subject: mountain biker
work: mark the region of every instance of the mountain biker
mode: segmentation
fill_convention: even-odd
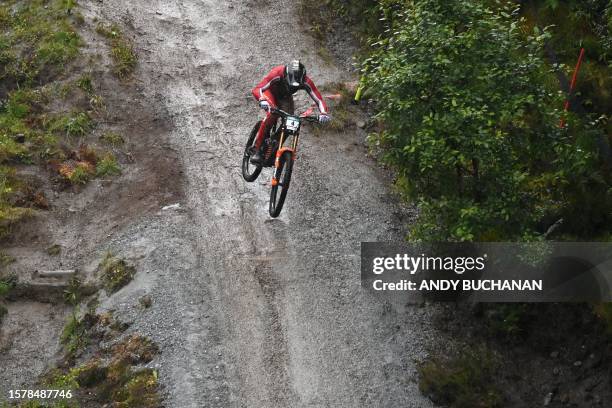
[[[259,103],[260,107],[265,110],[267,114],[258,131],[255,143],[256,152],[250,159],[251,163],[257,164],[261,164],[262,160],[262,143],[265,137],[278,119],[278,115],[271,113],[271,108],[277,108],[292,114],[294,113],[294,107],[293,94],[300,90],[305,90],[315,102],[320,112],[319,123],[325,123],[330,121],[330,117],[327,112],[327,108],[322,96],[311,79],[307,76],[305,66],[298,60],[293,60],[290,64],[277,66],[272,69],[252,90],[252,94]]]

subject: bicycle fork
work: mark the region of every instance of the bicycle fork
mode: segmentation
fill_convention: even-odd
[[[276,152],[275,159],[274,167],[275,169],[272,176],[271,185],[273,186],[277,186],[279,182],[280,175],[280,159],[284,152],[289,151],[291,152],[292,160],[295,160],[296,156],[297,146],[299,134],[293,136],[292,144],[291,148],[286,147],[282,147],[284,142],[284,130],[281,134],[279,142],[279,147]]]

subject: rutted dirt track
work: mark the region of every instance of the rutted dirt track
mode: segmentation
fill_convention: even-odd
[[[134,329],[152,337],[162,348],[159,366],[167,407],[235,406],[254,407],[425,407],[431,405],[417,391],[414,366],[431,334],[427,309],[388,303],[359,289],[359,243],[365,241],[401,239],[397,209],[389,195],[387,183],[365,156],[361,143],[354,134],[325,134],[318,139],[306,130],[285,209],[277,221],[267,217],[268,171],[255,183],[243,182],[239,166],[243,143],[259,112],[248,91],[273,66],[297,56],[304,60],[317,84],[347,79],[337,67],[326,65],[317,56],[312,41],[298,28],[295,2],[184,0],[108,0],[83,4],[85,13],[124,23],[132,30],[141,59],[136,79],[143,98],[172,119],[172,133],[164,142],[182,158],[186,195],[180,211],[162,211],[112,237],[111,245],[140,259],[137,280],[102,305],[116,310],[133,323]],[[153,297],[153,307],[139,312],[135,299],[146,292]]]

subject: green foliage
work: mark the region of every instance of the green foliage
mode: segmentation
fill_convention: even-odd
[[[7,254],[3,252],[0,252],[0,268],[3,268],[11,264],[17,260],[14,257]]]
[[[49,129],[48,110],[49,98],[48,85],[66,70],[66,66],[78,56],[81,42],[67,15],[64,1],[33,0],[27,1],[7,0],[0,3],[0,98],[3,102],[0,106],[0,239],[8,234],[13,225],[33,214],[33,210],[15,204],[20,191],[29,187],[15,173],[12,166],[22,163],[31,164],[39,160],[46,160],[57,154],[57,139]],[[87,128],[88,121],[82,116],[67,118],[65,122],[58,125],[65,134],[81,135]]]
[[[67,179],[73,184],[76,185],[82,185],[87,183],[92,177],[92,173],[87,165],[83,165],[82,163],[79,163],[70,174]]]
[[[108,26],[100,23],[95,30],[107,39],[111,48],[110,52],[115,66],[114,70],[116,75],[121,79],[126,79],[132,75],[136,67],[138,59],[131,41],[127,39],[119,27],[115,24]]]
[[[69,355],[74,355],[85,348],[89,343],[86,324],[84,319],[79,319],[77,308],[71,315],[63,330],[60,338],[61,342],[65,345]]]
[[[58,116],[49,123],[49,131],[76,137],[85,135],[88,130],[92,127],[92,122],[89,116],[86,112],[79,112],[78,111]]]
[[[109,153],[105,156],[97,163],[96,168],[96,175],[99,177],[112,176],[121,174],[121,169],[114,155]]]
[[[107,143],[112,146],[119,146],[125,143],[125,141],[123,137],[119,134],[115,132],[106,132],[99,138],[106,143]]]
[[[3,297],[7,295],[12,287],[9,282],[3,281],[5,280],[0,280],[0,297]]]
[[[111,54],[115,63],[115,72],[118,77],[124,80],[132,74],[137,64],[137,57],[132,45],[132,44],[125,40],[120,41],[116,40],[113,43],[111,50]]]
[[[490,408],[502,406],[502,399],[500,391],[494,388],[490,379],[496,377],[496,365],[494,357],[489,351],[483,348],[465,349],[458,357],[432,357],[418,367],[419,375],[419,389],[436,403],[453,408],[471,408],[475,407]]]
[[[82,294],[81,282],[76,276],[70,279],[68,287],[64,291],[64,298],[66,302],[74,306],[78,305],[81,300]]]
[[[388,22],[387,31],[372,44],[374,51],[363,63],[366,85],[377,102],[378,116],[383,130],[370,137],[371,144],[383,150],[383,160],[398,170],[398,187],[405,196],[416,201],[420,209],[420,220],[411,232],[411,239],[441,241],[525,239],[532,240],[543,234],[549,222],[574,213],[579,205],[584,205],[585,195],[576,189],[597,187],[598,199],[586,196],[595,213],[589,213],[590,221],[596,216],[599,220],[597,226],[589,222],[590,233],[610,219],[610,212],[601,201],[612,197],[600,170],[599,154],[591,133],[599,132],[588,123],[573,117],[569,131],[561,131],[558,126],[563,97],[556,87],[554,73],[544,58],[544,44],[551,36],[548,30],[526,28],[526,21],[507,5],[489,6],[490,2],[456,0],[445,2],[418,0],[399,8],[398,4],[380,5],[380,12]]]
[[[16,276],[11,274],[6,275],[2,274],[4,275],[0,277],[0,298],[2,298],[8,295],[11,290],[17,285],[18,280]]]
[[[151,369],[142,369],[133,374],[121,389],[115,394],[115,398],[118,402],[117,406],[124,407],[140,407],[145,408],[159,406],[160,402],[157,392],[158,387],[157,372]]]
[[[78,50],[80,43],[80,39],[74,31],[58,31],[49,38],[41,42],[36,51],[38,66],[58,66],[59,64],[63,64],[73,59],[78,54]]]
[[[591,121],[596,121],[595,127],[602,129],[608,138],[598,135],[602,144],[610,145],[612,141],[612,123],[609,119],[612,114],[612,2],[608,0],[576,0],[553,2],[542,0],[532,0],[524,5],[522,12],[527,18],[529,25],[553,26],[551,30],[552,36],[547,47],[555,53],[550,58],[556,63],[561,64],[562,71],[569,79],[571,75],[581,48],[585,48],[585,57],[577,80],[575,92],[577,97],[571,110],[579,111]]]
[[[0,71],[0,79],[9,83],[19,83],[23,85],[31,85],[35,80],[52,73],[60,72],[64,64],[74,59],[78,54],[81,41],[78,35],[70,24],[60,2],[56,1],[49,5],[47,1],[38,0],[26,2],[18,2],[14,0],[4,1],[0,8],[0,60],[2,64]]]
[[[37,138],[36,132],[32,130],[28,124],[30,117],[46,99],[40,91],[29,89],[18,89],[9,93],[6,103],[0,110],[0,162],[23,162],[28,160],[30,153],[24,143],[26,138],[33,139]]]
[[[93,95],[94,93],[93,82],[92,78],[90,74],[83,74],[77,81],[77,86],[82,90],[89,95]]]
[[[25,208],[14,205],[11,200],[16,191],[19,189],[19,184],[16,179],[14,169],[0,165],[0,239],[9,233],[12,226],[22,220],[31,217],[35,212],[30,208]]]
[[[152,408],[160,406],[158,379],[158,374],[156,370],[145,368],[138,368],[134,366],[150,362],[159,351],[158,347],[148,339],[137,335],[133,335],[110,347],[103,348],[97,352],[95,356],[77,367],[51,370],[44,378],[43,383],[47,387],[55,389],[73,389],[74,401],[86,403],[91,401],[89,396],[95,396],[95,400],[101,404],[118,407],[133,407]],[[109,323],[101,316],[89,316],[94,324],[101,324],[100,329]]]
[[[46,375],[46,377],[43,382],[43,385],[52,389],[65,390],[76,390],[79,386],[76,379],[78,372],[77,370],[71,370],[66,374],[57,369],[55,369]]]
[[[124,259],[116,258],[110,252],[106,254],[104,259],[100,265],[102,277],[102,280],[106,289],[109,293],[113,293],[125,286],[133,279],[136,271],[134,267],[128,264]]]

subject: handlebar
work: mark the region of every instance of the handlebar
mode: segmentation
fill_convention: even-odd
[[[271,107],[270,110],[271,113],[280,115],[281,117],[285,118],[289,116],[297,116],[295,115],[279,109]],[[319,118],[318,115],[314,116],[315,115],[306,115],[303,114],[299,115],[300,118],[309,122],[319,122]]]

